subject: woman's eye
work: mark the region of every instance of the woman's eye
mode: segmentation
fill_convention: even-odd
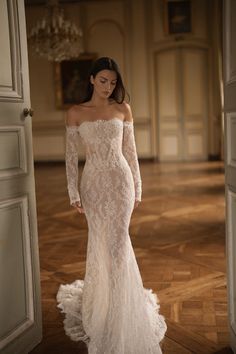
[[[107,81],[102,81],[102,80],[99,82],[104,83]]]

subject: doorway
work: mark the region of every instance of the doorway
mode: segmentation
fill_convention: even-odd
[[[207,59],[208,55],[206,49],[195,47],[177,47],[157,52],[155,56],[156,108],[157,119],[158,123],[157,128],[157,137],[159,148],[159,157],[160,161],[182,161],[207,160],[207,132],[208,110],[208,102],[209,98],[207,85],[208,77]]]

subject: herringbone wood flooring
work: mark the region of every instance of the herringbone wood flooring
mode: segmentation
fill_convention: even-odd
[[[165,164],[146,162],[141,164],[141,171],[143,182],[143,201],[133,214],[130,227],[131,239],[145,287],[153,289],[158,295],[161,305],[161,313],[166,317],[168,330],[162,346],[164,354],[187,354],[230,353],[227,317],[225,239],[224,212],[224,174],[222,162]],[[55,297],[59,284],[71,282],[84,277],[85,271],[87,236],[87,223],[84,215],[79,215],[76,210],[70,207],[66,189],[65,168],[63,164],[38,164],[35,169],[42,289],[43,329],[43,341],[30,354],[80,354],[87,353],[86,346],[81,343],[72,342],[64,333],[62,322],[63,318],[56,306]]]

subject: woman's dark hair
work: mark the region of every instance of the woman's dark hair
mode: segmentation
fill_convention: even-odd
[[[96,60],[93,64],[88,76],[87,81],[86,79],[85,85],[81,99],[79,103],[83,103],[88,101],[91,99],[93,92],[93,86],[90,81],[90,76],[92,75],[95,79],[95,77],[100,71],[105,70],[111,70],[117,73],[117,80],[116,85],[112,93],[109,97],[109,98],[113,98],[117,103],[121,103],[124,101],[126,94],[128,97],[128,99],[130,99],[129,95],[126,90],[124,86],[119,68],[116,62],[112,59],[108,57],[100,57],[100,58]]]

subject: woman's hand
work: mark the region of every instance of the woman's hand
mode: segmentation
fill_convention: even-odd
[[[139,200],[135,200],[134,207],[135,209],[140,203],[140,201]]]
[[[84,210],[81,204],[82,203],[78,201],[74,203],[71,205],[77,209],[79,213],[84,213]]]

